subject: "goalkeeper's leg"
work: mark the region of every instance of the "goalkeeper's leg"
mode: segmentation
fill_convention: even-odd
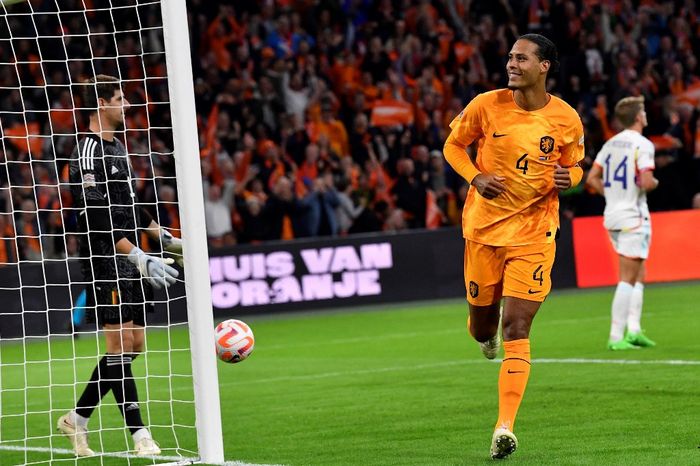
[[[57,429],[68,438],[72,445],[76,456],[93,456],[94,452],[88,445],[88,422],[94,410],[111,388],[112,384],[109,380],[108,363],[111,357],[116,356],[108,352],[100,360],[96,366],[76,405],[75,409],[70,411],[59,418],[57,424]],[[119,307],[115,303],[114,297],[116,292],[117,286],[115,282],[101,281],[92,286],[86,288],[85,307],[98,315],[99,320],[110,319],[119,323],[120,317]]]
[[[112,381],[112,391],[115,397],[117,404],[134,441],[134,450],[139,455],[160,455],[160,449],[143,423],[140,410],[138,393],[132,370],[132,362],[135,358],[144,348],[144,304],[122,304],[122,317],[130,320],[120,325],[104,324],[108,352],[118,354],[118,359],[108,364],[109,377]],[[130,301],[129,291],[122,287],[122,291],[125,296],[125,301]]]
[[[120,304],[120,295],[124,296],[126,302],[133,303],[135,299],[144,303],[140,290],[129,289],[123,281],[120,285],[122,293],[118,292],[116,287],[99,286],[98,303],[110,303],[99,305],[97,314],[104,333],[107,353],[100,361],[74,410],[61,417],[58,421],[58,429],[69,438],[77,456],[91,456],[95,453],[88,447],[87,424],[90,416],[105,394],[111,389],[124,420],[132,435],[134,442],[134,449],[138,455],[160,455],[160,449],[144,425],[141,417],[137,390],[131,367],[132,360],[144,349],[144,304]]]
[[[104,327],[109,355],[107,366],[111,386],[116,402],[134,441],[134,449],[138,455],[159,455],[160,450],[151,437],[150,433],[145,427],[141,417],[138,393],[132,370],[132,362],[135,357],[143,348],[143,328],[135,326],[133,322],[129,321],[121,325],[105,324]]]
[[[140,280],[131,290],[133,293],[132,297],[132,302],[143,303],[130,307],[133,311],[133,325],[132,329],[133,343],[131,355],[132,363],[145,347],[145,330],[144,332],[146,312],[154,312],[153,299],[153,290],[146,280]],[[134,442],[134,449],[138,455],[157,455],[161,453],[159,446],[153,439],[149,431],[144,427],[142,421],[139,429],[134,429],[125,415],[125,419],[131,431]],[[134,396],[138,397],[134,383]]]

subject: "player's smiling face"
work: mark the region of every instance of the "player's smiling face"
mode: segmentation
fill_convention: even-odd
[[[515,90],[530,87],[536,84],[543,74],[546,76],[546,73],[549,68],[549,61],[541,61],[536,53],[538,48],[538,45],[528,40],[518,40],[514,44],[508,56],[507,68],[508,82],[508,88]]]
[[[108,101],[100,98],[104,121],[115,128],[119,127],[124,121],[124,113],[130,108],[130,104],[123,94],[121,90],[115,90],[113,97]]]

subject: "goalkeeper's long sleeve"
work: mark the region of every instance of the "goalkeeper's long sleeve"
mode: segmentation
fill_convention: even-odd
[[[116,137],[110,141],[102,139],[96,133],[88,133],[79,143],[73,152],[70,164],[70,176],[71,188],[76,207],[84,211],[86,232],[90,234],[89,239],[92,250],[99,251],[97,255],[105,256],[113,253],[115,244],[125,238],[137,245],[137,228],[142,222],[150,225],[150,215],[142,213],[143,208],[135,204],[136,198],[126,148]]]
[[[107,233],[112,231],[112,227],[110,219],[110,211],[106,201],[103,196],[97,188],[85,188],[85,212],[87,216],[88,226],[91,231]]]

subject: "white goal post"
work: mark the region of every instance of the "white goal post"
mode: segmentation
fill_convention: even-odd
[[[220,462],[224,461],[217,368],[211,342],[213,325],[213,318],[206,233],[204,227],[203,194],[200,174],[198,136],[195,115],[195,104],[189,39],[186,6],[185,0],[162,0],[164,40],[170,92],[173,133],[177,173],[191,175],[178,177],[179,203],[183,220],[181,231],[185,246],[183,250],[186,276],[187,308],[191,347],[198,443],[201,459],[205,462]]]
[[[85,288],[98,289],[99,276],[87,280],[80,272],[80,264],[90,263],[77,245],[81,233],[72,187],[87,185],[81,167],[79,184],[69,180],[73,149],[82,158],[87,124],[79,95],[85,79],[106,73],[117,78],[124,97],[130,99],[131,109],[123,110],[122,115],[135,114],[116,135],[134,166],[125,169],[136,212],[137,206],[149,209],[163,230],[182,237],[184,272],[173,287],[149,294],[142,287],[143,299],[156,310],[146,316],[144,353],[123,354],[104,363],[108,366],[124,364],[121,389],[126,393],[126,361],[134,360],[133,375],[145,424],[131,424],[151,430],[162,451],[148,462],[175,464],[224,464],[224,454],[207,242],[186,0],[0,0],[0,257],[0,464],[75,464],[72,446],[59,426],[65,412],[71,412],[106,353],[104,339],[92,321],[76,332],[75,316],[85,307]],[[133,408],[124,394],[118,399],[116,382],[110,382],[113,393],[104,394],[86,429],[96,456],[93,464],[133,464],[138,433],[129,430],[115,407],[124,412]],[[165,240],[150,237],[143,227],[130,230],[149,255],[164,258]],[[168,214],[177,217],[176,226],[161,222]],[[110,305],[123,301],[117,294]]]

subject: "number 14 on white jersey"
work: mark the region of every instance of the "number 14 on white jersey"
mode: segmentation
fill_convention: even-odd
[[[624,130],[606,142],[597,155],[594,163],[602,167],[602,174],[606,204],[604,215],[604,225],[609,230],[619,230],[635,228],[649,222],[649,212],[646,200],[646,194],[639,186],[640,174],[645,171],[654,169],[654,148],[653,143],[636,131]]]

